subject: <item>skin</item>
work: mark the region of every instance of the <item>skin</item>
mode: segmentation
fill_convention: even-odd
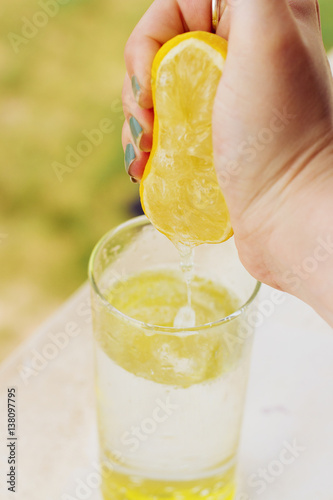
[[[228,6],[218,26],[217,34],[229,40],[229,53],[216,96],[213,115],[213,140],[215,164],[220,185],[227,202],[240,258],[249,272],[260,281],[296,296],[309,304],[333,326],[333,128],[333,91],[332,78],[322,41],[318,4],[315,0],[228,0]],[[155,0],[134,30],[126,44],[125,57],[127,71],[123,91],[123,103],[126,117],[122,136],[123,148],[130,142],[134,145],[136,157],[129,169],[129,174],[140,181],[149,155],[153,122],[150,75],[153,58],[162,44],[177,34],[196,30],[211,31],[211,0]],[[135,116],[144,130],[139,145],[134,144],[128,122],[131,116]],[[130,80],[134,74],[140,85],[140,93],[134,98]]]

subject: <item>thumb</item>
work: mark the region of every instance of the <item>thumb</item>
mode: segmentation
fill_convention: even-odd
[[[285,76],[295,64],[293,63],[297,60],[298,48],[301,40],[299,27],[287,0],[227,0],[230,24],[228,54],[227,60],[222,80],[226,85],[234,88],[235,93],[247,100],[256,98],[261,102],[265,95],[258,93],[258,85],[271,93],[274,87],[279,91]]]
[[[299,77],[297,63],[300,57],[304,59],[300,33],[296,21],[286,0],[227,0],[230,19],[229,43],[226,63],[216,96],[213,117],[213,131],[214,153],[218,175],[222,175],[230,167],[234,181],[228,186],[221,181],[224,194],[228,197],[229,192],[240,182],[252,189],[254,183],[258,183],[258,171],[255,167],[255,162],[245,160],[247,153],[254,143],[256,158],[259,165],[259,152],[263,164],[270,154],[275,143],[272,139],[267,147],[257,146],[257,138],[261,131],[266,130],[274,115],[274,109],[285,109],[294,114],[294,103],[298,88],[295,83]],[[240,162],[245,165],[240,176],[237,169],[233,170],[234,162]]]
[[[291,10],[288,4],[287,0],[225,0],[229,10],[230,22],[230,36],[229,40],[232,45],[236,39],[238,43],[252,44],[253,41],[258,41],[258,39],[264,43],[267,40],[277,37],[281,37],[281,31],[290,30],[295,24]]]

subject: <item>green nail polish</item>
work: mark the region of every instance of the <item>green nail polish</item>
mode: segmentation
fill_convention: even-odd
[[[139,148],[139,145],[141,138],[143,134],[143,130],[141,126],[134,116],[132,116],[129,121],[130,129],[135,143]]]
[[[136,157],[133,145],[130,143],[126,145],[124,160],[125,162],[125,167],[127,174],[128,172],[130,167]]]
[[[141,90],[140,87],[139,83],[135,75],[131,78],[131,80],[132,88],[135,99],[138,100],[139,95]]]

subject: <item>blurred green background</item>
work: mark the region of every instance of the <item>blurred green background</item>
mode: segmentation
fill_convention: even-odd
[[[95,243],[110,228],[138,213],[138,187],[130,183],[124,171],[121,143],[121,130],[123,118],[120,99],[124,72],[123,51],[126,40],[138,20],[150,4],[151,0],[59,0],[55,7],[56,0],[2,0],[0,7],[2,17],[0,51],[0,127],[1,149],[0,188],[0,259],[1,263],[0,286],[0,358],[4,358],[20,341],[28,335],[86,279],[88,257]],[[103,134],[102,141],[87,150],[80,149],[80,142],[85,139],[83,130],[90,131],[97,128],[102,119],[110,119],[113,131]],[[321,0],[324,39],[328,50],[333,45],[333,0]],[[81,154],[75,158],[76,166],[60,174],[61,165],[66,165],[66,154],[79,148]]]

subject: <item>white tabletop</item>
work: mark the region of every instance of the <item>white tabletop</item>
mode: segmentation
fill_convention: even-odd
[[[274,304],[277,292],[264,286],[260,293],[261,324],[258,328],[255,340],[240,454],[240,476],[238,500],[333,500],[333,331],[311,309],[291,296],[280,294],[280,304]],[[96,424],[94,409],[92,339],[88,301],[89,292],[86,284],[24,344],[3,363],[0,370],[0,499],[5,500],[76,500],[80,499],[99,500]],[[18,469],[18,486],[16,495],[7,491],[4,485],[5,476],[8,471],[6,441],[6,421],[7,387],[17,387],[18,405],[18,436],[17,447]],[[54,335],[62,333],[56,337],[63,343],[57,348]]]

